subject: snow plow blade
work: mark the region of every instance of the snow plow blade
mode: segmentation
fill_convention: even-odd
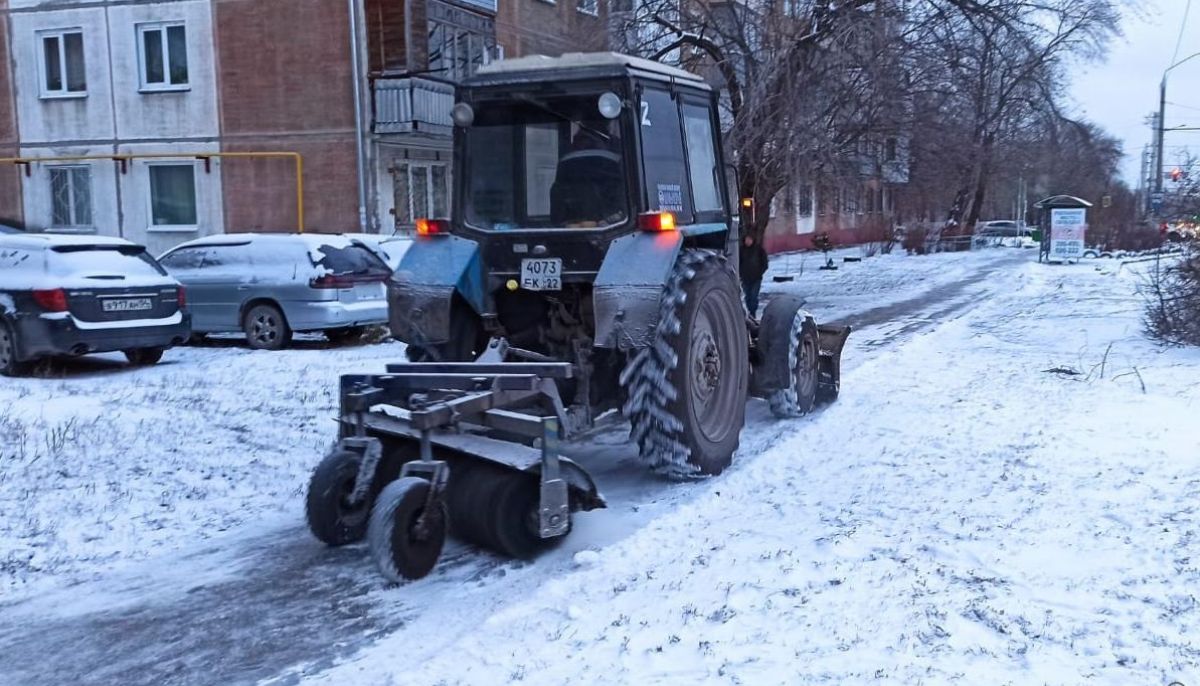
[[[819,340],[819,373],[817,393],[817,402],[821,404],[831,403],[838,398],[840,387],[840,369],[842,352],[849,335],[853,328],[849,326],[821,325],[817,327]]]

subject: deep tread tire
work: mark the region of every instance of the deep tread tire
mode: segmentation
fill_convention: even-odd
[[[416,537],[413,528],[425,510],[430,485],[428,481],[415,477],[403,477],[387,485],[380,494],[370,517],[367,536],[372,556],[381,574],[390,581],[397,582],[422,578],[432,571],[443,549],[448,529],[449,519],[444,501],[436,501],[436,507],[425,520],[427,531],[423,538]]]
[[[158,363],[164,355],[164,349],[159,347],[152,347],[150,348],[139,348],[124,350],[123,353],[129,363],[134,366],[150,366]]]
[[[628,395],[623,411],[632,424],[631,436],[639,446],[642,459],[656,472],[674,478],[719,474],[731,464],[744,422],[748,377],[748,337],[738,278],[723,256],[710,251],[690,250],[682,252],[663,292],[654,342],[634,356],[620,377]]]
[[[802,301],[796,298],[780,297],[772,301],[765,310],[759,333],[758,345],[762,363],[755,369],[757,391],[766,398],[774,415],[781,418],[797,417],[811,412],[817,403],[820,386],[820,344],[818,328],[812,318],[802,307]]]
[[[306,518],[310,530],[317,539],[331,546],[340,546],[359,541],[365,538],[372,499],[369,494],[363,503],[352,507],[346,499],[352,491],[359,469],[361,457],[357,453],[346,450],[334,450],[328,454],[315,469],[310,479],[306,501]]]
[[[271,350],[278,350],[288,346],[292,339],[292,332],[281,310],[273,305],[261,304],[250,308],[243,318],[243,329],[249,346],[254,349]]]
[[[329,341],[336,345],[352,345],[361,342],[366,330],[366,326],[351,326],[325,330],[324,334]]]
[[[17,341],[15,331],[6,321],[0,318],[0,375],[12,377],[21,376],[27,374],[29,370],[29,363],[17,360]]]

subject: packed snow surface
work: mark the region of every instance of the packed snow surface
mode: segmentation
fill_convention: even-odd
[[[1140,684],[1194,683],[1200,675],[1200,650],[1192,637],[1197,628],[1196,502],[1200,499],[1200,432],[1194,420],[1200,392],[1200,350],[1163,350],[1141,335],[1135,275],[1107,267],[1019,264],[997,275],[985,301],[896,349],[876,356],[846,374],[839,403],[787,429],[769,448],[735,463],[727,474],[694,487],[700,494],[604,550],[594,562],[567,567],[525,596],[505,599],[481,624],[439,634],[436,652],[413,649],[413,634],[398,634],[312,682],[382,684],[738,683],[743,684],[855,683]],[[395,589],[396,594],[421,594],[422,582]],[[466,584],[460,602],[475,603],[475,589]]]
[[[230,342],[171,350],[158,367],[131,370],[109,355],[60,364],[50,378],[0,379],[0,654],[16,645],[0,672],[19,683],[310,683],[321,684],[804,683],[1189,684],[1198,682],[1196,504],[1200,491],[1200,350],[1158,348],[1141,334],[1138,272],[1110,261],[1038,266],[1031,251],[1000,250],[924,257],[883,256],[821,272],[817,255],[776,257],[764,292],[800,292],[820,319],[859,324],[846,351],[841,400],[811,417],[779,422],[753,400],[735,465],[720,477],[692,483],[665,483],[647,476],[618,429],[567,449],[595,474],[611,508],[579,515],[564,545],[533,563],[507,561],[453,542],[430,578],[396,587],[381,581],[358,546],[326,553],[300,529],[306,477],[331,441],[338,374],[377,371],[403,355],[396,343],[337,349],[313,339],[280,353],[250,351]],[[182,628],[156,649],[152,641],[175,617]]]

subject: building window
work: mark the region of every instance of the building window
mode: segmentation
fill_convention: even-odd
[[[170,23],[140,24],[137,28],[142,90],[177,90],[186,89],[189,83],[186,36],[186,29],[182,22]]]
[[[150,183],[151,221],[152,226],[171,227],[193,227],[197,225],[197,211],[195,170],[193,164],[153,164],[148,167]]]
[[[42,97],[78,97],[86,95],[86,74],[82,31],[78,29],[72,29],[38,33],[42,46]]]
[[[813,213],[813,198],[814,192],[811,186],[801,184],[795,189],[796,196],[795,209],[797,217],[811,217]]]
[[[594,16],[598,16],[599,12],[599,0],[578,0],[577,10],[578,12]]]
[[[55,228],[83,227],[92,225],[91,188],[90,169],[85,166],[57,166],[49,168],[52,205],[51,225]]]
[[[392,170],[394,181],[394,193],[396,225],[405,227],[412,226],[417,218],[445,218],[449,216],[449,176],[447,163],[427,163],[406,161],[396,165]]]
[[[449,80],[460,80],[472,75],[480,67],[490,62],[496,47],[494,38],[484,34],[466,30],[448,23],[429,21],[429,69],[433,74]]]
[[[897,160],[897,138],[891,137],[886,139],[885,144],[885,161],[890,162]]]

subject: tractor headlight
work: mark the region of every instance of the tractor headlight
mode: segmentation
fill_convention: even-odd
[[[614,119],[619,116],[622,109],[622,103],[620,98],[615,93],[608,91],[600,95],[598,99],[598,109],[601,115],[608,119]]]
[[[470,127],[473,123],[475,114],[473,109],[468,103],[460,102],[454,105],[451,112],[451,117],[454,124],[459,127],[464,128]]]

